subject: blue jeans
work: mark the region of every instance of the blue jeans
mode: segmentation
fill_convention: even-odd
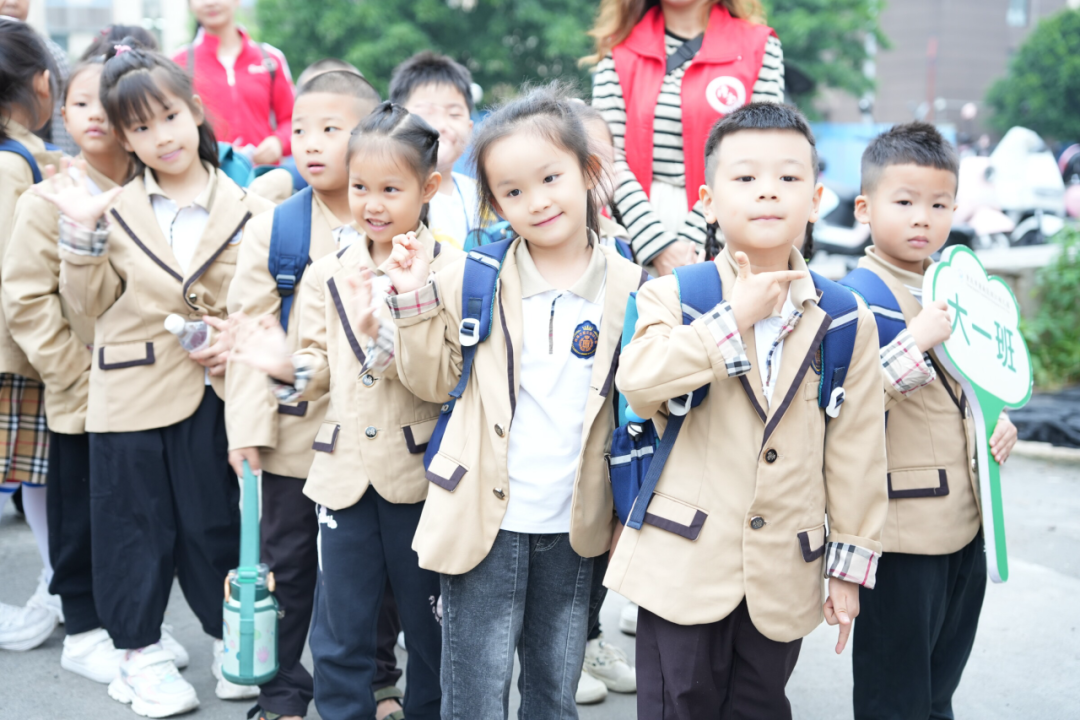
[[[474,569],[462,575],[441,575],[443,608],[442,685],[442,720],[506,720],[516,649],[521,665],[518,687],[521,695],[520,720],[574,720],[578,716],[574,697],[584,658],[594,560],[580,557],[571,547],[568,534],[534,535],[500,531],[488,556]]]

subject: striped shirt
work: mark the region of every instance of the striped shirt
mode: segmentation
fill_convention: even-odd
[[[639,262],[646,263],[677,239],[703,245],[707,228],[701,202],[696,203],[676,236],[666,230],[643,189],[624,160],[626,114],[625,101],[612,56],[608,54],[597,66],[593,84],[593,103],[607,122],[613,136],[617,153],[614,203],[631,238],[631,244]],[[657,103],[654,124],[653,179],[681,188],[685,188],[685,174],[682,129],[681,88],[682,78],[693,58],[664,77]],[[782,102],[784,95],[784,69],[781,42],[771,34],[766,42],[762,66],[751,96],[751,102]],[[669,56],[686,41],[666,31],[665,48]]]

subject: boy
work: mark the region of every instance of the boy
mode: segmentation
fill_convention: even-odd
[[[438,167],[443,180],[439,190],[430,203],[426,225],[440,241],[462,248],[469,232],[478,226],[478,195],[475,181],[464,174],[453,172],[454,165],[464,153],[469,143],[473,126],[471,115],[473,110],[472,79],[468,69],[446,56],[423,50],[402,63],[393,71],[389,91],[391,101],[420,116],[440,133]]]
[[[261,520],[262,558],[277,577],[277,598],[286,612],[279,624],[279,672],[275,678],[261,687],[258,702],[263,717],[304,717],[312,696],[312,677],[300,662],[312,611],[318,560],[316,546],[318,528],[314,503],[301,493],[313,458],[312,443],[325,412],[327,400],[280,406],[272,397],[263,374],[234,363],[227,374],[226,418],[230,447],[230,464],[240,474],[245,458],[255,472],[262,470],[263,513]],[[346,152],[351,130],[379,103],[378,93],[362,78],[346,70],[319,74],[300,88],[292,118],[293,151],[299,171],[312,188],[309,256],[312,261],[346,248],[357,235],[349,208]],[[268,265],[275,212],[267,212],[251,220],[245,232],[235,278],[228,294],[229,313],[242,312],[250,317],[281,313],[282,296]],[[298,335],[297,312],[290,313],[288,329],[289,348],[294,350]]]
[[[779,719],[792,717],[784,691],[804,638],[824,617],[840,629],[837,653],[842,651],[859,608],[859,586],[873,587],[886,506],[883,413],[874,320],[865,306],[858,305],[856,338],[843,388],[847,396],[837,416],[827,421],[818,401],[821,341],[833,320],[817,305],[818,291],[795,244],[816,217],[822,189],[816,182],[817,158],[812,134],[803,116],[787,106],[755,102],[726,116],[714,126],[705,147],[707,184],[700,191],[709,222],[718,222],[728,244],[715,261],[726,299],[689,325],[682,325],[678,279],[666,277],[646,283],[638,294],[637,332],[623,353],[616,383],[637,415],[663,422],[665,403],[711,383],[706,399],[688,413],[640,529],[622,531],[604,583],[640,606],[637,630],[638,717],[689,720],[708,716]],[[822,576],[829,577],[829,599],[823,599]]]
[[[897,126],[871,141],[862,158],[862,193],[856,200],[856,217],[871,227],[873,245],[858,265],[874,274],[868,280],[884,285],[900,307],[907,327],[893,338],[879,338],[885,393],[889,502],[875,592],[865,594],[853,649],[855,718],[952,718],[951,699],[972,648],[987,579],[974,454],[972,422],[959,382],[936,369],[935,347],[952,334],[945,301],[922,307],[923,274],[948,237],[955,207],[958,161],[953,150],[932,125],[919,122]],[[994,458],[1004,463],[1016,441],[1016,429],[1003,412],[990,438]],[[844,281],[866,292],[864,272],[861,283],[854,274]]]

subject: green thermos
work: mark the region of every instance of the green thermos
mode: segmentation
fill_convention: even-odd
[[[240,567],[230,572],[225,582],[225,597],[223,607],[223,629],[224,655],[222,661],[222,673],[228,681],[243,685],[258,685],[268,682],[278,671],[277,629],[279,616],[279,607],[274,595],[274,578],[267,565],[259,563],[260,540],[258,482],[248,463],[244,461],[243,489],[241,515],[241,536]]]

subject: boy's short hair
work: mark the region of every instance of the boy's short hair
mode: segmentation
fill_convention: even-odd
[[[813,174],[816,180],[819,166],[815,138],[807,120],[798,110],[788,105],[766,102],[755,102],[744,106],[722,118],[713,126],[705,145],[706,183],[711,185],[715,176],[718,149],[723,138],[741,131],[760,130],[793,131],[802,134],[810,145]]]
[[[412,94],[418,87],[425,85],[450,85],[461,93],[471,114],[474,108],[472,93],[472,78],[469,70],[449,57],[426,49],[414,55],[397,66],[392,73],[389,90],[391,101],[404,106]]]
[[[959,160],[952,146],[932,124],[916,121],[897,125],[873,139],[863,153],[861,163],[861,192],[866,195],[875,188],[885,168],[891,165],[913,164],[922,167],[930,167],[951,172],[958,178]]]
[[[299,87],[296,95],[297,99],[309,93],[328,93],[350,97],[377,105],[381,100],[379,94],[371,84],[361,76],[348,71],[328,71],[315,76]]]
[[[336,58],[324,58],[311,64],[302,71],[296,82],[296,87],[299,88],[318,75],[328,72],[335,71],[344,71],[353,73],[361,77],[365,77],[361,71],[353,65],[343,60]]]

